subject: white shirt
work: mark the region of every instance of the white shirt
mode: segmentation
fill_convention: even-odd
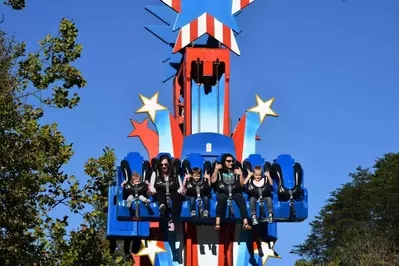
[[[263,178],[259,181],[253,180],[253,184],[257,187],[259,188],[263,186],[265,181],[265,179]]]

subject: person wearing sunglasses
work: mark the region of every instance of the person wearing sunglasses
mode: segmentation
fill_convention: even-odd
[[[168,224],[169,224],[169,231],[174,231],[175,229],[174,222],[180,217],[182,208],[182,197],[185,193],[185,190],[180,179],[178,171],[175,174],[172,170],[172,162],[171,158],[167,155],[162,155],[159,159],[159,163],[156,171],[152,172],[151,179],[149,188],[149,192],[155,196],[158,202],[160,215],[164,217],[169,215],[169,208],[167,208],[167,201],[169,196],[172,202],[171,211],[171,219]]]
[[[215,230],[218,231],[221,229],[220,222],[221,217],[225,217],[227,205],[228,198],[230,193],[233,201],[234,200],[238,206],[240,211],[241,218],[243,219],[243,230],[251,230],[252,228],[248,223],[248,213],[246,204],[245,199],[242,193],[243,188],[244,178],[242,171],[238,168],[234,170],[234,164],[235,160],[231,154],[224,154],[221,159],[221,163],[217,163],[211,178],[211,182],[215,185],[217,192],[216,198],[217,202],[216,211],[216,221]]]

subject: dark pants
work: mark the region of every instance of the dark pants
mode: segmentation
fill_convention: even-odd
[[[223,193],[217,193],[216,197],[217,201],[216,213],[216,217],[225,217],[227,205],[228,195]],[[246,204],[244,197],[241,193],[236,193],[232,195],[232,199],[236,202],[240,211],[240,215],[243,219],[248,217],[247,209]]]
[[[209,198],[208,196],[205,196],[201,197],[203,204],[203,208],[204,206],[203,210],[208,210],[209,212]],[[196,203],[195,205],[197,197],[189,197],[190,203],[190,211],[196,210]]]
[[[172,216],[172,220],[178,220],[181,215],[182,205],[182,196],[178,193],[175,191],[171,192],[170,193],[170,198],[172,202],[172,208],[171,212]],[[156,196],[159,206],[163,204],[166,206],[166,193],[163,191],[157,191],[156,194]],[[166,215],[168,215],[168,211],[167,210]]]

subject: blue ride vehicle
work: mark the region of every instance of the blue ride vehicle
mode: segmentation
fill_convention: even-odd
[[[142,182],[149,182],[149,178],[156,169],[159,157],[164,154],[168,154],[172,159],[173,171],[179,178],[183,179],[185,173],[194,167],[198,167],[204,172],[212,173],[215,162],[219,162],[222,154],[229,153],[235,156],[235,149],[233,141],[230,137],[215,133],[199,133],[185,137],[182,152],[181,159],[174,158],[167,153],[160,153],[156,158],[151,158],[151,163],[136,152],[129,153],[123,160],[123,164],[119,167],[116,179],[109,188],[107,236],[111,238],[121,238],[137,236],[148,237],[150,229],[149,221],[158,221],[162,219],[160,215],[155,197],[146,196],[151,200],[151,204],[145,204],[136,198],[129,209],[126,205],[126,201],[121,184],[131,172],[141,173]],[[260,154],[251,154],[241,162],[236,162],[235,167],[241,168],[245,176],[246,171],[255,166],[260,166],[264,169],[269,169],[273,182],[272,197],[274,216],[272,224],[268,224],[269,234],[276,234],[276,222],[299,222],[305,220],[308,215],[308,193],[304,185],[304,179],[303,170],[300,164],[295,162],[290,155],[281,155],[271,163],[267,162]],[[210,218],[196,217],[192,217],[188,200],[183,201],[181,216],[181,221],[199,224],[213,224],[216,213],[216,193],[212,190],[210,200]],[[227,208],[226,217],[222,222],[236,222],[241,220],[238,207],[233,201],[230,208]],[[267,208],[261,210],[258,202],[257,211],[258,215],[263,213],[267,215]],[[249,212],[248,195],[243,192]]]

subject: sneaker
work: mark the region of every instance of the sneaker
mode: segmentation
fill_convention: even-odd
[[[159,207],[160,216],[165,216],[166,206],[163,204],[162,203]]]
[[[169,227],[169,229],[168,230],[172,232],[175,231],[175,226],[173,221],[169,221],[168,225]]]
[[[255,216],[253,219],[252,217],[252,223],[254,226],[259,224],[258,220]]]
[[[148,198],[147,202],[146,200],[145,203],[144,203],[146,207],[149,207],[151,202]]]
[[[193,210],[191,212],[191,217],[195,217],[196,216],[196,212],[197,211]]]
[[[209,216],[209,211],[207,210],[206,209],[203,213],[203,217],[208,218]]]
[[[269,213],[268,218],[268,223],[271,223],[269,224],[273,223],[273,214],[271,213]]]

